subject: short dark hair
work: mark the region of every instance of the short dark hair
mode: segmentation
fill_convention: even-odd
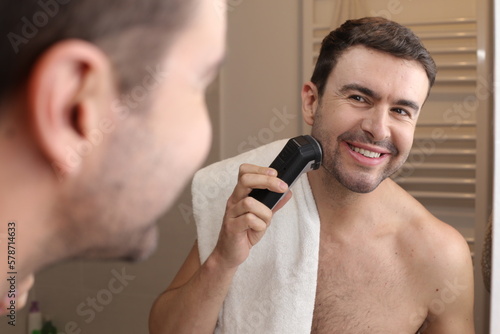
[[[107,0],[103,1],[89,0],[19,0],[15,1],[3,1],[0,5],[0,35],[2,39],[0,43],[0,98],[19,87],[28,77],[31,69],[39,56],[56,43],[66,39],[80,39],[93,43],[109,56],[114,70],[118,88],[122,92],[129,90],[145,73],[145,64],[156,62],[164,53],[176,35],[188,22],[196,0]]]
[[[353,46],[360,45],[387,53],[400,58],[417,61],[423,66],[429,80],[429,89],[433,86],[437,71],[435,63],[430,54],[423,45],[420,40],[410,29],[392,21],[379,17],[366,17],[360,19],[352,20],[348,20],[338,28],[330,32],[323,40],[320,52],[311,80],[316,86],[320,97],[323,95],[326,83],[330,74],[336,65],[339,58],[347,49]]]

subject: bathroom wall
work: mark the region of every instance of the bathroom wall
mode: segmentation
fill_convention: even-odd
[[[300,94],[301,82],[299,65],[301,56],[301,40],[300,1],[296,0],[290,1],[237,0],[229,2],[228,60],[221,74],[221,157],[226,158],[279,138],[290,137],[299,134],[301,121],[300,110]]]

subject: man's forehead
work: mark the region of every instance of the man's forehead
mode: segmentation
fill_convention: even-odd
[[[362,46],[353,46],[348,49],[339,57],[335,67],[332,70],[328,78],[327,86],[332,85],[339,89],[346,86],[355,85],[368,88],[378,95],[383,95],[389,93],[399,95],[398,98],[402,98],[406,99],[411,97],[422,105],[428,95],[429,87],[429,81],[424,68],[418,61],[405,59],[397,57],[391,54]]]

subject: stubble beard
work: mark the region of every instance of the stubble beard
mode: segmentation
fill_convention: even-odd
[[[368,137],[365,133],[355,133],[348,131],[344,132],[335,139],[336,145],[334,149],[330,149],[330,144],[334,141],[327,131],[321,127],[321,110],[318,110],[315,116],[315,120],[311,134],[315,138],[322,144],[323,150],[323,161],[322,166],[326,173],[323,173],[323,182],[330,188],[334,189],[340,185],[351,192],[358,193],[369,193],[376,189],[383,181],[398,171],[403,165],[407,159],[409,152],[402,154],[390,140],[386,140],[379,142],[375,142]],[[358,171],[349,171],[342,163],[342,157],[340,144],[345,141],[360,142],[382,147],[391,152],[390,160],[379,174],[375,178],[372,176],[373,172],[371,167],[357,166]]]

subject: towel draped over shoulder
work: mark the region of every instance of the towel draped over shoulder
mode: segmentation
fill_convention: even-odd
[[[301,334],[310,333],[312,322],[316,289],[319,246],[320,222],[316,206],[306,174],[303,174],[292,187],[293,197],[284,207],[273,216],[272,222],[261,241],[253,247],[247,260],[238,268],[220,314],[215,332],[232,334],[243,333],[288,333]],[[234,157],[211,165],[201,170],[195,175],[192,186],[194,216],[197,228],[198,244],[201,263],[211,254],[217,242],[227,201],[236,184],[239,166],[244,162],[268,167],[288,140],[280,140]]]

